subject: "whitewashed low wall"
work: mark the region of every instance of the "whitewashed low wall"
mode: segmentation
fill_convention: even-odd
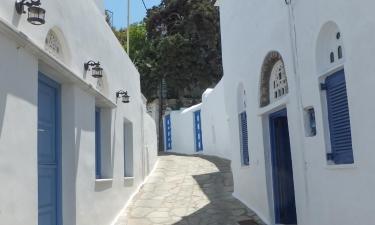
[[[207,89],[202,98],[202,103],[179,111],[174,111],[170,112],[172,133],[172,152],[184,154],[196,154],[194,127],[194,112],[201,110],[201,120],[203,144],[203,152],[198,152],[201,154],[215,155],[231,159],[232,152],[229,149],[230,144],[228,123],[224,101],[224,88],[221,82],[213,89]]]
[[[170,114],[171,119],[172,137],[172,149],[167,151],[183,154],[194,154],[195,152],[194,132],[193,113],[196,111],[201,109],[201,105],[197,105],[180,111],[172,111]]]
[[[229,137],[229,119],[226,112],[225,101],[223,101],[225,93],[224,92],[224,87],[222,81],[213,89],[209,89],[203,94],[201,110],[202,122],[202,130],[204,150],[204,154],[220,156],[226,158],[231,159],[233,153],[231,150],[231,145]]]

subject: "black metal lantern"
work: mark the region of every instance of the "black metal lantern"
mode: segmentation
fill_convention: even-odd
[[[125,103],[129,103],[130,101],[130,96],[129,96],[127,91],[121,91],[123,90],[116,92],[116,97],[117,99],[121,97],[122,98],[122,102]]]
[[[100,62],[95,63],[95,62],[90,60],[90,61],[84,64],[84,68],[86,72],[87,71],[92,67],[91,72],[92,70],[92,76],[95,78],[102,78],[103,76],[103,68],[100,67]]]
[[[40,7],[41,3],[40,0],[17,0],[15,4],[16,10],[18,14],[26,14],[26,12],[23,7],[27,6],[28,8],[28,17],[27,21],[32,24],[35,25],[41,25],[45,24],[45,18],[46,10]]]

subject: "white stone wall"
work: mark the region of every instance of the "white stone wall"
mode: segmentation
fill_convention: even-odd
[[[147,113],[140,91],[139,74],[104,19],[102,12],[97,6],[95,1],[74,0],[58,1],[42,1],[42,7],[47,10],[45,26],[33,26],[26,21],[27,15],[20,16],[15,12],[13,0],[3,0],[0,7],[0,178],[3,182],[0,189],[0,224],[38,224],[37,151],[37,102],[38,70],[61,84],[62,116],[62,193],[63,203],[62,214],[63,224],[76,225],[103,225],[110,224],[155,164],[157,152],[156,128],[154,122]],[[102,146],[110,162],[103,165],[105,171],[112,179],[105,181],[95,180],[95,136],[94,118],[95,106],[105,107],[106,117],[103,122],[107,130]],[[133,146],[134,178],[124,181],[124,152],[123,123],[125,119],[133,124]],[[63,58],[57,59],[45,52],[45,39],[50,29],[56,33],[62,45]],[[104,71],[104,78],[100,83],[92,77],[90,72],[84,73],[83,64],[89,60],[100,61]],[[115,92],[121,89],[127,90],[132,99],[128,105],[116,101]]]
[[[372,113],[375,108],[371,102],[374,79],[371,72],[375,70],[372,56],[375,46],[372,40],[375,35],[375,17],[371,10],[375,7],[375,1],[366,0],[359,3],[353,0],[344,1],[338,0],[326,1],[292,0],[292,5],[288,7],[283,0],[277,1],[272,0],[252,1],[243,0],[237,1],[222,0],[219,2],[221,15],[222,45],[224,65],[224,77],[214,90],[209,90],[203,98],[202,113],[204,154],[216,155],[231,159],[235,186],[234,195],[256,212],[267,224],[274,224],[274,219],[270,157],[269,114],[283,108],[287,108],[294,176],[298,223],[302,225],[333,225],[372,224],[375,219],[374,195],[375,181],[372,177],[375,155],[371,148],[375,144],[371,134],[375,123]],[[326,159],[328,136],[324,97],[319,88],[322,78],[330,73],[328,66],[319,64],[322,57],[328,57],[318,49],[319,34],[326,23],[335,23],[341,32],[344,50],[344,62],[330,65],[331,72],[338,68],[345,68],[355,165],[329,165]],[[265,107],[260,107],[260,86],[262,65],[267,54],[272,51],[277,51],[282,56],[285,66],[289,89],[288,95]],[[241,167],[238,119],[238,88],[241,84],[245,89],[247,106],[249,142],[250,167]],[[189,141],[185,140],[178,144],[174,138],[186,133],[186,127],[193,123],[192,110],[189,116],[172,113],[172,128],[173,150],[189,153],[193,150],[194,137]],[[305,129],[304,108],[313,106],[316,110],[317,136],[307,137]],[[221,144],[214,144],[214,134]]]
[[[201,109],[201,105],[197,105],[187,109],[183,109],[180,111],[173,111],[170,113],[171,117],[172,139],[172,150],[169,151],[183,154],[195,154],[194,128],[193,117],[193,113],[198,110]],[[164,133],[165,131],[165,120],[164,122]],[[164,135],[165,140],[166,135]]]

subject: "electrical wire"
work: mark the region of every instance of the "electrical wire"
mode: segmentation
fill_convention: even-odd
[[[148,10],[148,9],[144,1],[145,0],[141,0],[146,11]]]

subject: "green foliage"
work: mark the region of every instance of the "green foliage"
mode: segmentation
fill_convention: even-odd
[[[180,98],[186,96],[199,97],[205,89],[217,83],[222,75],[222,68],[220,40],[219,13],[212,0],[163,0],[160,5],[149,10],[143,23],[133,24],[130,28],[130,56],[137,67],[141,75],[141,84],[143,94],[150,100],[157,97],[158,92],[161,79],[165,78],[168,88],[168,98]],[[126,47],[126,30],[119,30],[116,34],[123,46]],[[192,94],[192,91],[198,89],[197,93]]]

